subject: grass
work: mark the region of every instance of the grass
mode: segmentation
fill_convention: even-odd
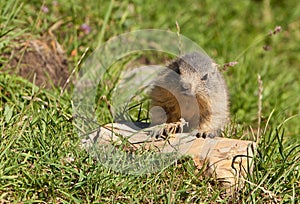
[[[299,156],[300,142],[300,122],[299,118],[300,102],[299,64],[300,38],[300,5],[295,1],[260,0],[252,1],[193,1],[193,3],[152,1],[118,1],[68,0],[54,1],[0,1],[0,53],[5,52],[11,39],[24,33],[37,37],[52,28],[54,34],[65,49],[71,63],[70,69],[74,68],[88,47],[88,55],[98,46],[113,36],[138,29],[155,28],[177,31],[175,21],[179,24],[181,33],[199,44],[220,65],[234,60],[239,62],[236,66],[228,68],[224,73],[229,89],[231,101],[231,123],[226,133],[228,137],[248,139],[254,137],[258,127],[258,89],[257,76],[260,75],[263,83],[260,139],[253,174],[249,176],[245,188],[225,198],[221,190],[211,184],[211,179],[201,177],[201,171],[197,172],[190,159],[186,158],[179,161],[180,165],[173,165],[157,173],[140,176],[133,176],[120,174],[104,167],[83,150],[79,149],[80,141],[74,131],[71,104],[72,92],[66,91],[60,96],[60,88],[47,90],[33,86],[30,82],[15,76],[0,73],[0,202],[21,202],[28,203],[39,202],[90,203],[94,202],[141,203],[155,202],[166,203],[188,202],[221,203],[277,203],[298,203],[300,199],[300,160]],[[274,29],[279,24],[282,28],[282,32],[272,36],[268,36],[269,31]],[[83,23],[90,25],[91,32],[86,33],[80,28]],[[109,96],[110,90],[107,86],[100,94]],[[5,66],[5,59],[0,58],[0,69]],[[109,112],[105,111],[101,118],[109,118]],[[265,52],[262,48],[267,45],[273,49]],[[162,59],[157,56],[151,59],[152,63]],[[41,10],[42,5],[50,10],[46,12]]]

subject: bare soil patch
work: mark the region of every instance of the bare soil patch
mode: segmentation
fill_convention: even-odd
[[[10,74],[15,74],[29,80],[39,86],[50,88],[54,85],[55,86],[63,86],[69,75],[68,62],[66,55],[62,47],[56,40],[54,37],[49,36],[34,38],[31,36],[27,36],[25,35],[11,41],[7,48],[5,52],[1,53],[1,57],[7,59],[7,64],[4,65],[0,72],[7,72]]]

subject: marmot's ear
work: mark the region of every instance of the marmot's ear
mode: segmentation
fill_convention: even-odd
[[[168,65],[168,68],[174,71],[180,75],[181,73],[180,68],[182,63],[181,60],[182,59],[178,59],[172,62],[172,63]]]
[[[205,80],[207,80],[208,76],[208,74],[206,74],[200,79],[204,81]]]

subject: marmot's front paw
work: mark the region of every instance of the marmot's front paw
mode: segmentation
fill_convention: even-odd
[[[188,124],[184,119],[180,119],[180,121],[172,123],[167,123],[160,125],[155,126],[150,128],[148,131],[151,137],[153,137],[167,139],[170,135],[178,133],[182,133],[183,131],[183,126],[187,126]]]

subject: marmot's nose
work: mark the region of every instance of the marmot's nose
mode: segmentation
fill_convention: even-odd
[[[191,84],[191,83],[186,82],[182,82],[181,85],[182,90],[186,91],[191,90],[192,85]]]
[[[186,82],[182,82],[181,85],[181,94],[188,96],[192,96],[194,95],[194,91],[191,89],[193,88],[191,83]]]

